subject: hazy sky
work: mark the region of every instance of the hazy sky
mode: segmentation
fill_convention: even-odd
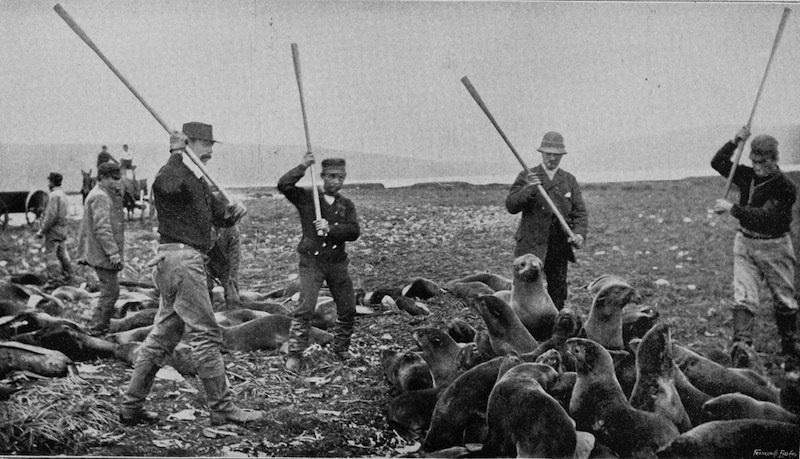
[[[162,117],[177,127],[187,119],[213,122],[216,135],[226,141],[272,145],[305,143],[290,50],[292,41],[299,45],[312,144],[337,149],[425,157],[455,158],[465,154],[507,155],[506,147],[458,80],[467,74],[518,150],[533,150],[546,130],[561,130],[570,150],[598,143],[712,124],[745,124],[766,64],[784,5],[780,3],[440,2],[271,1],[63,0],[61,4]],[[74,34],[53,10],[56,1],[0,0],[0,143],[104,143],[116,151],[121,143],[167,141],[164,131],[87,46]],[[800,6],[790,16],[756,115],[755,125],[791,124],[800,120]]]

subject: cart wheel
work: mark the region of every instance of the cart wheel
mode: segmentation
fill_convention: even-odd
[[[7,207],[4,202],[0,199],[0,230],[4,230],[7,228],[9,220],[9,215]]]
[[[26,221],[30,227],[39,219],[44,212],[48,201],[48,194],[40,189],[29,194],[26,200],[25,215]]]

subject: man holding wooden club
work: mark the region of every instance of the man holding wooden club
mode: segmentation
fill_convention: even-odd
[[[550,131],[545,134],[538,150],[542,156],[542,163],[536,167],[520,172],[510,189],[505,202],[507,210],[512,214],[523,213],[515,236],[516,244],[514,252],[515,257],[528,253],[532,253],[543,260],[548,292],[557,309],[562,310],[567,296],[567,273],[568,261],[576,262],[573,248],[582,248],[588,225],[588,217],[578,183],[574,176],[559,167],[562,158],[567,152],[564,146],[563,136],[558,132]],[[547,200],[548,195],[574,234],[570,237],[565,231]],[[544,188],[546,196],[539,191],[539,186]]]
[[[205,180],[199,178],[184,162],[184,153],[193,159],[193,153],[200,157],[211,154],[214,141],[211,124],[193,122],[184,124],[182,132],[173,132],[170,138],[170,158],[157,174],[153,184],[153,191],[158,218],[160,238],[156,257],[148,265],[155,265],[154,275],[161,297],[153,328],[141,346],[128,389],[124,395],[120,417],[124,424],[151,423],[157,421],[157,414],[143,409],[144,400],[150,391],[156,373],[184,335],[198,364],[198,374],[205,389],[212,425],[255,421],[263,417],[264,412],[242,409],[235,405],[228,383],[225,366],[220,350],[222,343],[222,332],[216,321],[207,289],[206,253],[212,248],[211,226],[233,226],[247,211],[241,203],[227,204],[215,198]]]
[[[735,235],[733,251],[734,257],[734,304],[732,312],[733,332],[731,353],[735,361],[737,355],[747,355],[738,346],[753,346],[753,324],[756,312],[759,308],[759,285],[764,279],[771,292],[777,327],[781,341],[781,353],[800,360],[800,340],[797,331],[798,304],[795,298],[794,278],[795,260],[794,250],[789,232],[792,219],[792,207],[796,198],[796,187],[781,171],[778,165],[779,154],[777,139],[768,135],[759,135],[752,139],[750,158],[753,167],[743,166],[735,167],[731,182],[738,187],[740,192],[739,203],[735,204],[725,199],[718,199],[712,209],[717,213],[728,212],[739,221],[739,229]],[[722,175],[728,177],[735,166],[731,158],[740,142],[744,143],[751,134],[746,125],[738,131],[733,139],[722,146],[712,159],[711,166]]]
[[[354,241],[361,235],[354,203],[339,193],[346,177],[345,160],[340,158],[327,158],[322,161],[323,194],[318,200],[321,217],[316,218],[315,195],[312,190],[300,188],[295,185],[315,161],[313,153],[307,152],[302,159],[301,164],[290,170],[280,178],[277,187],[298,210],[302,229],[302,236],[297,248],[299,258],[300,296],[298,305],[292,313],[292,320],[289,335],[289,354],[285,363],[287,370],[296,371],[302,368],[302,352],[307,347],[311,320],[322,284],[326,281],[336,305],[337,315],[332,350],[337,357],[345,360],[349,355],[349,348],[354,326],[355,310],[355,294],[352,281],[348,272],[349,261],[345,248],[346,241]]]

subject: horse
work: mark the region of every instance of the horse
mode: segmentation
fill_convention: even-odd
[[[92,176],[92,170],[86,171],[81,169],[82,179],[82,184],[80,192],[82,196],[82,203],[85,204],[86,197],[95,185],[96,183],[96,178]]]

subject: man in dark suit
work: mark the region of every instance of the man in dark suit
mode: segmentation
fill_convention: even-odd
[[[573,175],[558,167],[566,152],[562,135],[551,130],[544,135],[541,145],[537,150],[542,154],[542,164],[520,173],[511,187],[505,203],[508,211],[513,214],[523,212],[515,238],[516,242],[514,257],[530,252],[543,260],[548,292],[559,311],[563,306],[567,296],[567,267],[569,261],[575,262],[574,248],[582,248],[587,230],[588,218],[578,182]],[[538,184],[543,187],[576,236],[568,237],[546,200],[537,189]]]

